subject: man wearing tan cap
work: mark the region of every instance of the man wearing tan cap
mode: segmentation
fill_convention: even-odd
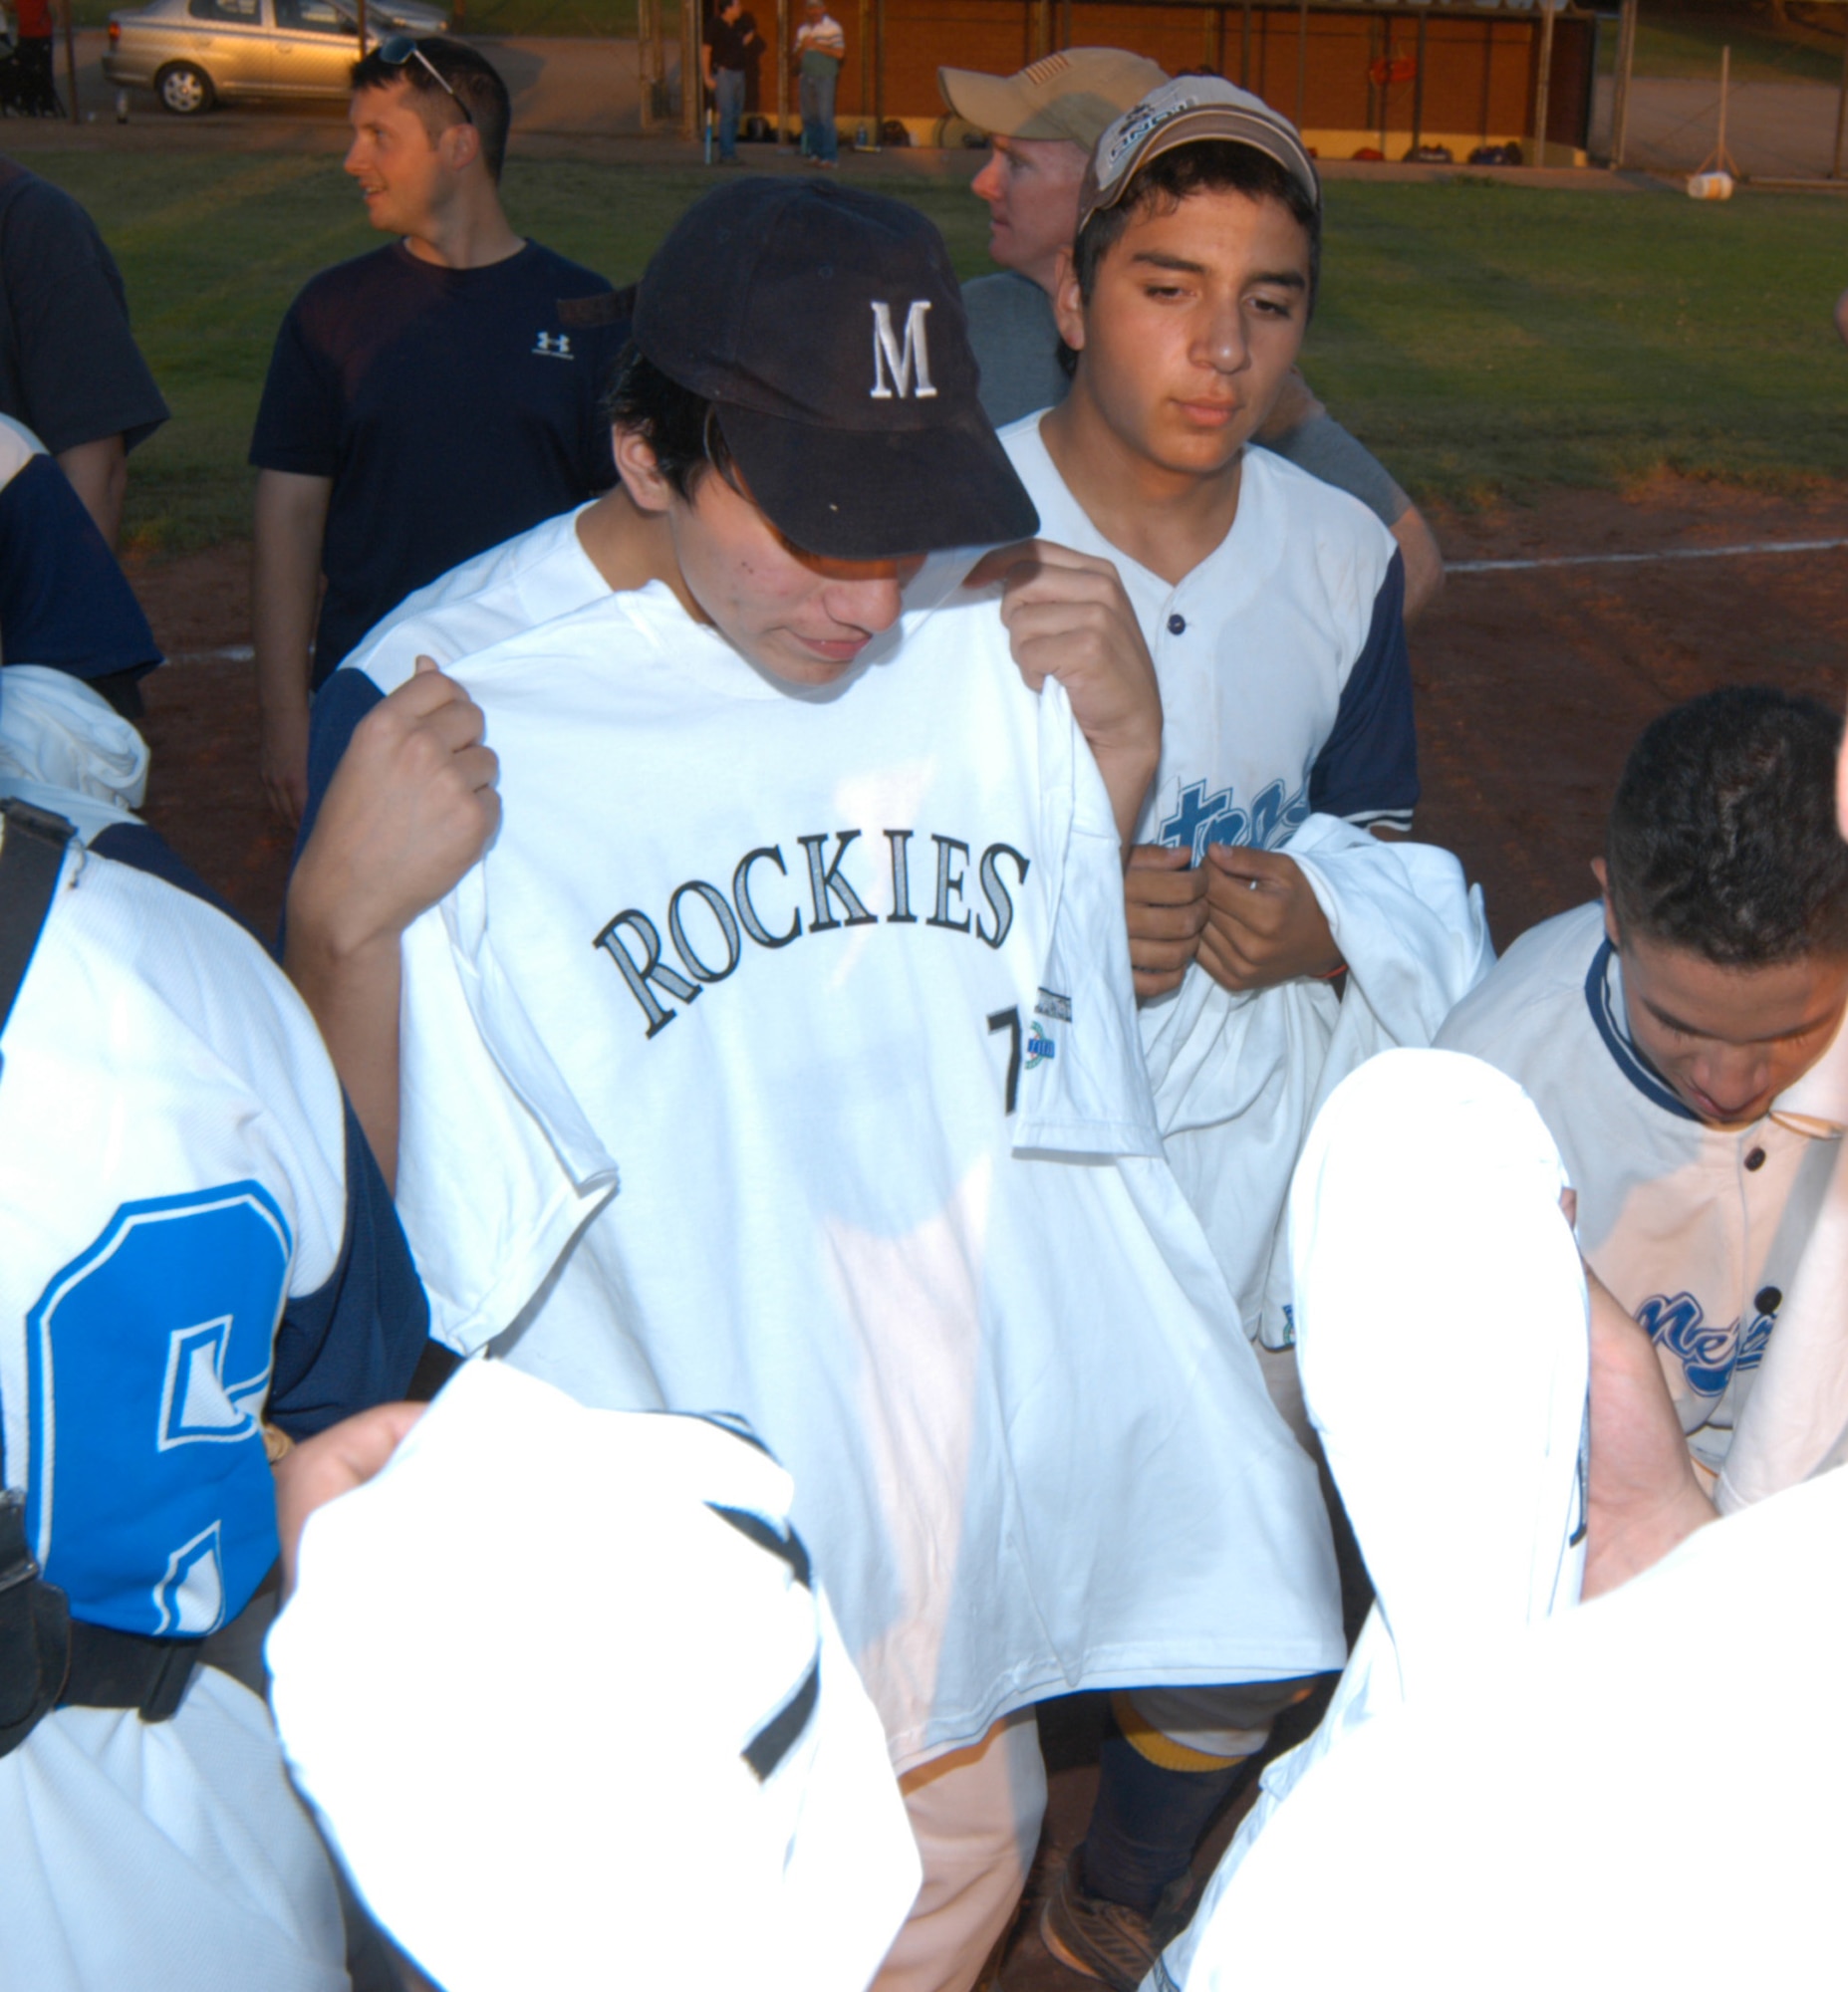
[[[939,90],[955,115],[990,134],[993,152],[972,187],[991,207],[990,255],[1002,270],[962,286],[970,337],[981,371],[981,400],[997,428],[1063,399],[1070,387],[1051,302],[1058,260],[1077,235],[1079,190],[1091,152],[1111,122],[1169,80],[1158,64],[1119,49],[1079,48],[1052,54],[1009,78],[940,67]],[[1291,369],[1253,440],[1366,503],[1392,532],[1406,563],[1406,622],[1413,622],[1443,587],[1443,557],[1427,522],[1384,467],[1325,410],[1297,369]]]

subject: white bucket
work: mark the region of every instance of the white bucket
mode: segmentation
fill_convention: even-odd
[[[1695,174],[1688,179],[1687,188],[1690,197],[1700,200],[1725,200],[1731,198],[1735,183],[1731,175],[1723,171],[1713,171]]]

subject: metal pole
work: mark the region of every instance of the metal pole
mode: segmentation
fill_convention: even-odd
[[[1306,95],[1307,45],[1309,14],[1309,0],[1300,0],[1294,123],[1300,132],[1303,126]]]
[[[637,50],[640,127],[645,136],[653,130],[655,120],[654,90],[658,67],[654,59],[653,31],[658,12],[659,0],[638,0],[638,29]]]
[[[1612,168],[1623,168],[1627,149],[1627,129],[1639,0],[1622,0],[1614,91],[1612,136]]]
[[[776,127],[775,143],[779,151],[787,147],[787,91],[790,54],[787,12],[788,0],[777,0],[777,40],[775,108]]]
[[[884,148],[884,115],[886,67],[886,13],[885,0],[875,0],[875,39],[874,140],[876,148]]]
[[[1839,98],[1831,178],[1841,178],[1844,143],[1844,127],[1848,121],[1848,13],[1844,14],[1844,46],[1842,79]]]
[[[861,50],[860,98],[859,113],[856,128],[856,149],[869,149],[860,142],[859,134],[866,131],[872,104],[873,91],[871,67],[872,55],[871,0],[860,0],[859,15],[859,31]],[[877,147],[878,136],[876,126],[872,135],[872,146]]]
[[[1726,127],[1729,81],[1729,45],[1722,47],[1716,156],[1716,163],[1722,171],[1727,168]]]
[[[1249,88],[1252,17],[1252,0],[1242,0],[1240,67],[1239,83],[1241,88]]]
[[[1550,70],[1552,57],[1554,25],[1554,10],[1547,0],[1541,0],[1542,13],[1537,66],[1534,124],[1534,164],[1545,164],[1549,103]]]
[[[699,0],[680,0],[681,56],[681,107],[680,129],[682,139],[690,144],[699,138],[703,108],[703,82],[701,59]]]
[[[1422,12],[1418,15],[1415,59],[1414,95],[1412,117],[1413,127],[1411,149],[1414,153],[1422,146],[1422,125],[1428,16]]]

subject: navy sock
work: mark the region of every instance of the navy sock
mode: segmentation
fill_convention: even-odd
[[[1184,1875],[1213,1814],[1243,1779],[1250,1760],[1238,1760],[1214,1770],[1182,1771],[1159,1768],[1113,1729],[1101,1746],[1099,1791],[1082,1855],[1086,1891],[1151,1916],[1166,1888]]]

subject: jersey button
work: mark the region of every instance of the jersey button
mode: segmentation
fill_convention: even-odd
[[[1745,1156],[1743,1160],[1743,1165],[1746,1170],[1754,1172],[1762,1167],[1766,1159],[1766,1151],[1760,1146],[1751,1149]]]
[[[1171,634],[1178,636],[1185,632],[1187,625],[1185,617],[1178,612],[1171,615],[1167,622],[1167,628]]]
[[[1768,1316],[1775,1314],[1780,1305],[1783,1297],[1780,1289],[1774,1286],[1765,1286],[1755,1295],[1753,1305],[1759,1315]]]

